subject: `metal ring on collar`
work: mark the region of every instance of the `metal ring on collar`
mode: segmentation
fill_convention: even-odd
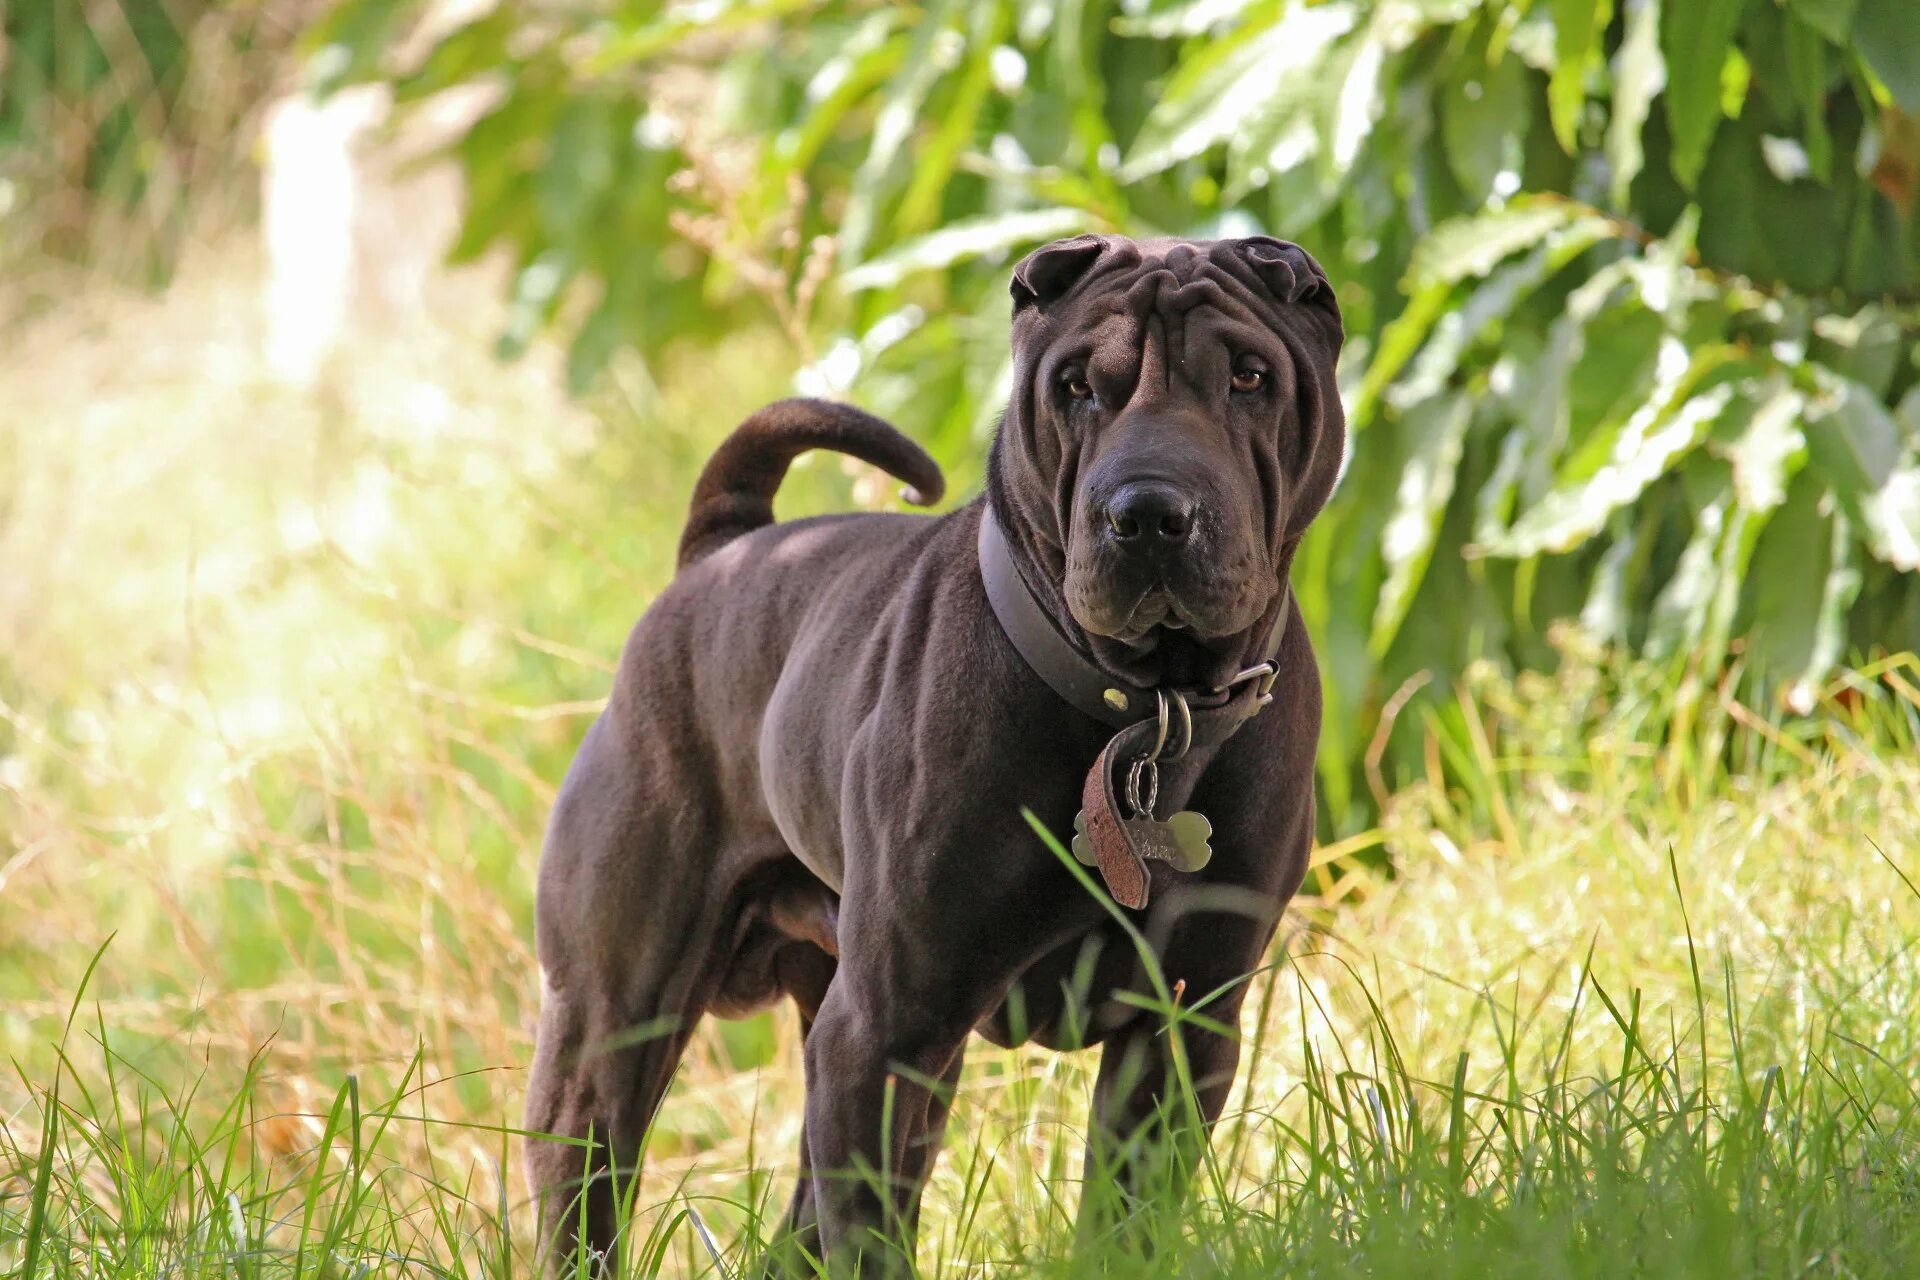
[[[1167,741],[1169,720],[1167,695],[1164,690],[1156,690],[1157,706],[1157,733],[1153,746],[1140,759],[1145,762],[1153,762],[1158,760]]]
[[[1192,713],[1185,695],[1178,690],[1172,690],[1171,695],[1174,705],[1178,709],[1181,730],[1176,747],[1155,757],[1169,762],[1180,760],[1190,749],[1193,742],[1193,724]],[[1166,722],[1165,718],[1167,694],[1161,693],[1162,734],[1163,742],[1166,732]]]

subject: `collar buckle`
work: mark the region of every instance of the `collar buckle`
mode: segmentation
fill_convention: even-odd
[[[1269,659],[1242,671],[1221,688],[1231,690],[1251,681],[1255,684],[1255,709],[1262,708],[1273,700],[1272,690],[1278,676],[1278,666],[1275,660]]]

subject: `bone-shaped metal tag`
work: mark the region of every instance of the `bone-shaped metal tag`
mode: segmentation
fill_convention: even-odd
[[[1182,810],[1164,821],[1142,818],[1123,818],[1121,824],[1142,860],[1162,860],[1180,871],[1192,873],[1203,869],[1211,859],[1211,822],[1197,811]],[[1084,810],[1076,816],[1072,850],[1077,860],[1091,867],[1097,867],[1099,862],[1086,833],[1086,815]]]

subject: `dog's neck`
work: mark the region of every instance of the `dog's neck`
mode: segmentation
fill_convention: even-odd
[[[1155,627],[1136,644],[1089,633],[1078,624],[1066,603],[1064,589],[1066,546],[1045,538],[1014,504],[1010,486],[1003,474],[1002,438],[996,438],[987,467],[986,502],[1005,539],[1010,558],[1024,586],[1064,637],[1099,669],[1124,682],[1141,687],[1218,688],[1261,659],[1259,651],[1276,624],[1279,610],[1290,607],[1290,594],[1282,590],[1253,627],[1229,637],[1203,641],[1187,633]]]

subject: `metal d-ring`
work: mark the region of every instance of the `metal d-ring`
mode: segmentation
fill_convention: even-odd
[[[1191,710],[1184,694],[1175,689],[1171,694],[1174,705],[1178,712],[1180,731],[1176,748],[1156,755],[1156,759],[1171,762],[1181,759],[1190,750],[1193,740],[1193,723]],[[1161,693],[1162,737],[1164,742],[1166,725],[1165,714],[1167,693]]]
[[[1157,734],[1152,748],[1143,755],[1139,760],[1149,763],[1158,761],[1167,741],[1169,720],[1167,695],[1164,690],[1156,690],[1157,706]]]

